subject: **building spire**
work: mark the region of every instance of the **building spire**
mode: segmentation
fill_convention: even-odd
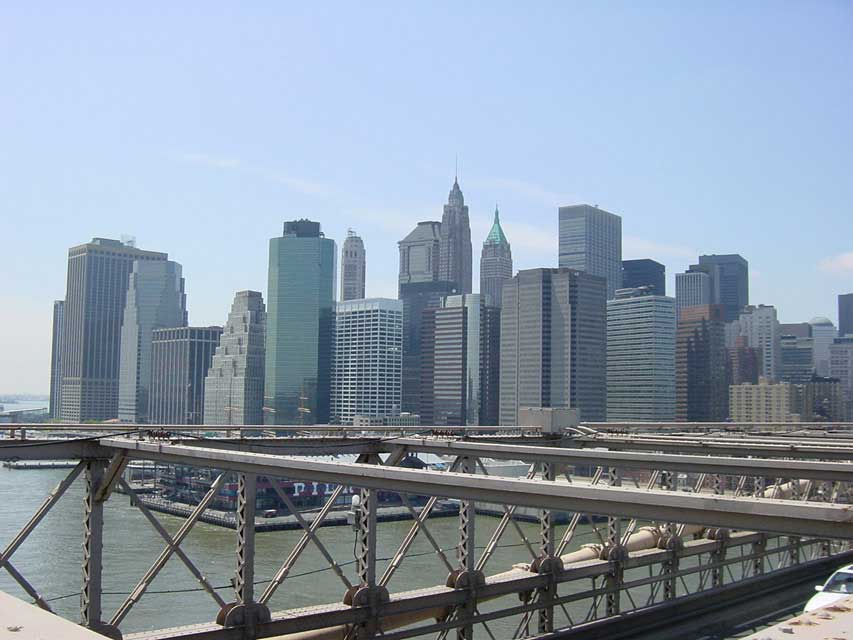
[[[494,215],[494,222],[483,244],[509,244],[507,239],[500,224],[499,215],[499,211],[497,203],[496,204]]]

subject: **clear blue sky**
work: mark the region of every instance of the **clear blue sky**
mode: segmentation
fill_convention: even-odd
[[[803,321],[820,314],[836,318],[836,294],[853,290],[853,2],[801,2],[323,3],[164,3],[3,3],[0,7],[0,355],[0,392],[46,392],[48,384],[51,304],[64,295],[67,248],[96,236],[135,235],[141,248],[165,251],[184,266],[191,324],[222,323],[236,289],[266,290],[267,242],[288,218],[311,217],[339,244],[350,226],[363,235],[368,253],[367,295],[396,296],[397,242],[418,220],[439,219],[459,156],[459,179],[471,212],[475,262],[497,201],[518,268],[556,265],[557,205],[590,202],[623,216],[624,257],[652,257],[665,263],[671,279],[700,253],[741,252],[750,262],[751,302],[778,305],[782,322]]]

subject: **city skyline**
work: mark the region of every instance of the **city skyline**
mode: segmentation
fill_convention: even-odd
[[[250,16],[172,8],[166,30],[161,17],[142,7],[131,17],[142,33],[160,33],[160,40],[122,37],[130,16],[94,11],[85,18],[64,7],[44,16],[6,5],[0,13],[10,32],[0,45],[3,73],[17,99],[0,106],[6,153],[0,160],[3,235],[7,240],[0,322],[7,330],[0,345],[10,364],[0,375],[0,393],[47,393],[49,382],[51,304],[64,296],[66,248],[96,238],[136,234],[140,247],[161,249],[185,267],[192,326],[220,323],[238,289],[266,290],[265,244],[285,220],[306,215],[321,222],[328,237],[342,243],[348,226],[358,229],[370,258],[366,296],[396,297],[396,242],[421,220],[438,220],[458,153],[459,179],[470,211],[472,243],[478,248],[490,227],[495,200],[501,204],[501,222],[513,246],[514,270],[556,266],[557,207],[582,203],[597,204],[623,219],[623,259],[650,258],[666,265],[667,286],[701,254],[741,253],[750,263],[750,303],[776,305],[780,322],[804,322],[817,315],[837,321],[836,295],[849,292],[853,271],[849,210],[853,189],[843,174],[851,164],[853,125],[843,112],[852,95],[849,5],[739,7],[736,30],[726,5],[682,10],[627,6],[617,19],[604,8],[554,7],[547,11],[508,10],[485,16],[466,6],[449,26],[440,11],[338,8],[317,19],[296,9],[270,8]],[[567,22],[585,25],[570,44],[556,37]],[[607,31],[620,45],[601,53],[596,34]],[[447,86],[456,86],[461,98],[449,102],[440,97]],[[569,99],[581,90],[596,96],[586,104]],[[222,85],[223,74],[240,79],[236,88]],[[385,85],[390,74],[399,79],[394,92]],[[816,212],[821,224],[809,224],[805,212]],[[350,96],[347,107],[334,97],[343,92]],[[221,231],[240,220],[239,233]],[[52,48],[33,49],[48,37]]]

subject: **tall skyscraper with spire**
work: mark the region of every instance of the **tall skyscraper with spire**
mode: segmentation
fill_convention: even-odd
[[[349,229],[341,251],[341,301],[365,298],[366,255],[363,241],[354,231]]]
[[[464,198],[456,177],[449,195],[448,204],[445,205],[440,229],[439,280],[456,283],[457,292],[463,294],[472,293],[472,248],[468,208],[464,203]]]
[[[483,244],[480,263],[480,291],[488,305],[501,307],[501,293],[504,282],[512,278],[513,264],[510,244],[507,239],[500,224],[498,207],[496,206],[493,225]]]

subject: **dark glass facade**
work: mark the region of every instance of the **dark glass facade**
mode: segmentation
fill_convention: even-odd
[[[677,421],[702,422],[721,422],[728,418],[729,381],[730,377],[725,339],[725,308],[721,305],[691,306],[680,310],[676,340],[676,417]]]
[[[403,302],[403,357],[401,411],[421,415],[422,340],[424,309],[439,307],[444,297],[456,293],[455,283],[442,281],[401,283],[399,287],[399,297]]]
[[[480,294],[451,296],[444,300],[442,307],[425,310],[422,331],[422,354],[421,423],[452,426],[478,425],[494,425],[498,424],[499,330],[499,309],[484,305]]]
[[[622,260],[622,288],[629,288],[652,287],[652,295],[666,296],[665,271],[665,266],[662,264],[650,259]]]
[[[264,408],[264,423],[274,425],[315,424],[328,423],[330,414],[330,379],[332,364],[332,349],[336,270],[336,247],[334,241],[323,236],[318,223],[301,220],[285,223],[284,236],[270,239]]]
[[[714,295],[713,303],[723,305],[725,312],[725,321],[730,322],[738,318],[741,310],[749,304],[748,262],[741,256],[737,254],[726,254],[722,255],[699,255],[699,267],[718,268],[718,275],[714,275],[712,270],[712,277],[717,280],[713,287]]]
[[[839,324],[838,335],[842,337],[849,334],[853,336],[853,293],[843,294],[838,296],[838,318]]]
[[[517,424],[519,408],[532,407],[576,408],[582,421],[602,421],[606,420],[606,282],[604,278],[571,269],[525,269],[504,284],[500,331],[500,423],[506,425]]]

